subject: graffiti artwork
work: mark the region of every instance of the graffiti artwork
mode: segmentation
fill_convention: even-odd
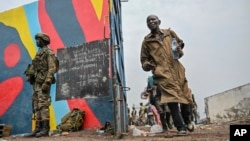
[[[38,0],[38,1],[19,7],[0,13],[0,67],[1,71],[0,80],[0,123],[8,124],[12,126],[12,134],[26,133],[32,131],[32,111],[31,104],[32,86],[27,82],[23,73],[27,66],[33,59],[38,48],[36,47],[34,37],[36,33],[43,32],[48,34],[51,39],[50,47],[56,54],[58,49],[64,48],[90,42],[98,40],[109,39],[109,18],[110,12],[108,0],[65,0],[61,1],[53,0]],[[74,108],[84,109],[86,113],[84,128],[101,126],[101,123],[106,121],[106,119],[112,119],[112,109],[108,108],[105,113],[99,112],[97,107],[99,107],[102,102],[109,100],[98,100],[99,104],[95,103],[83,98],[79,98],[64,100],[57,102],[55,101],[56,93],[56,84],[53,84],[51,90],[52,103],[50,107],[50,126],[52,130],[55,129],[57,124],[61,122],[61,117],[70,111]],[[111,76],[106,74],[108,72],[103,72],[108,80]],[[112,107],[112,103],[107,103],[106,107]]]

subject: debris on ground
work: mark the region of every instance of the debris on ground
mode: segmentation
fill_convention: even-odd
[[[176,136],[177,130],[173,128],[166,132],[156,132],[153,136],[151,135],[150,134],[152,126],[129,126],[128,130],[129,131],[125,133],[121,133],[117,135],[111,134],[108,132],[101,132],[100,129],[98,133],[96,129],[84,129],[80,131],[74,132],[69,132],[62,135],[56,136],[45,137],[37,138],[26,138],[19,136],[11,136],[2,138],[2,140],[11,141],[69,141],[67,140],[74,141],[102,141],[107,140],[118,141],[120,140],[125,141],[129,141],[133,140],[138,141],[190,141],[198,141],[202,140],[209,141],[229,141],[229,135],[230,131],[229,129],[230,125],[235,124],[250,124],[250,120],[246,120],[234,121],[223,123],[201,124],[196,125],[194,132],[188,132],[188,136]]]

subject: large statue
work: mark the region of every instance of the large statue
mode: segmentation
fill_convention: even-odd
[[[49,123],[50,117],[49,107],[51,103],[50,90],[52,84],[55,83],[55,79],[54,75],[56,72],[58,68],[58,61],[53,52],[48,46],[50,43],[50,39],[48,35],[44,33],[39,33],[35,35],[36,43],[36,44],[39,48],[39,50],[36,54],[35,58],[32,60],[32,64],[30,64],[25,72],[27,78],[31,85],[33,85],[32,106],[35,117],[36,123],[35,130],[26,137],[37,137],[48,136],[49,131],[50,127]]]

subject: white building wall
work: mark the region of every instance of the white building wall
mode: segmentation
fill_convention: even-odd
[[[227,91],[208,97],[205,98],[205,111],[208,119],[210,123],[221,122],[231,121],[236,120],[250,118],[250,82],[249,84],[243,85]]]

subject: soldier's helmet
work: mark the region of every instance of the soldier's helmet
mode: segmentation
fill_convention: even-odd
[[[48,44],[50,44],[50,38],[47,34],[43,33],[38,33],[35,35],[35,39],[40,38],[46,42]]]

